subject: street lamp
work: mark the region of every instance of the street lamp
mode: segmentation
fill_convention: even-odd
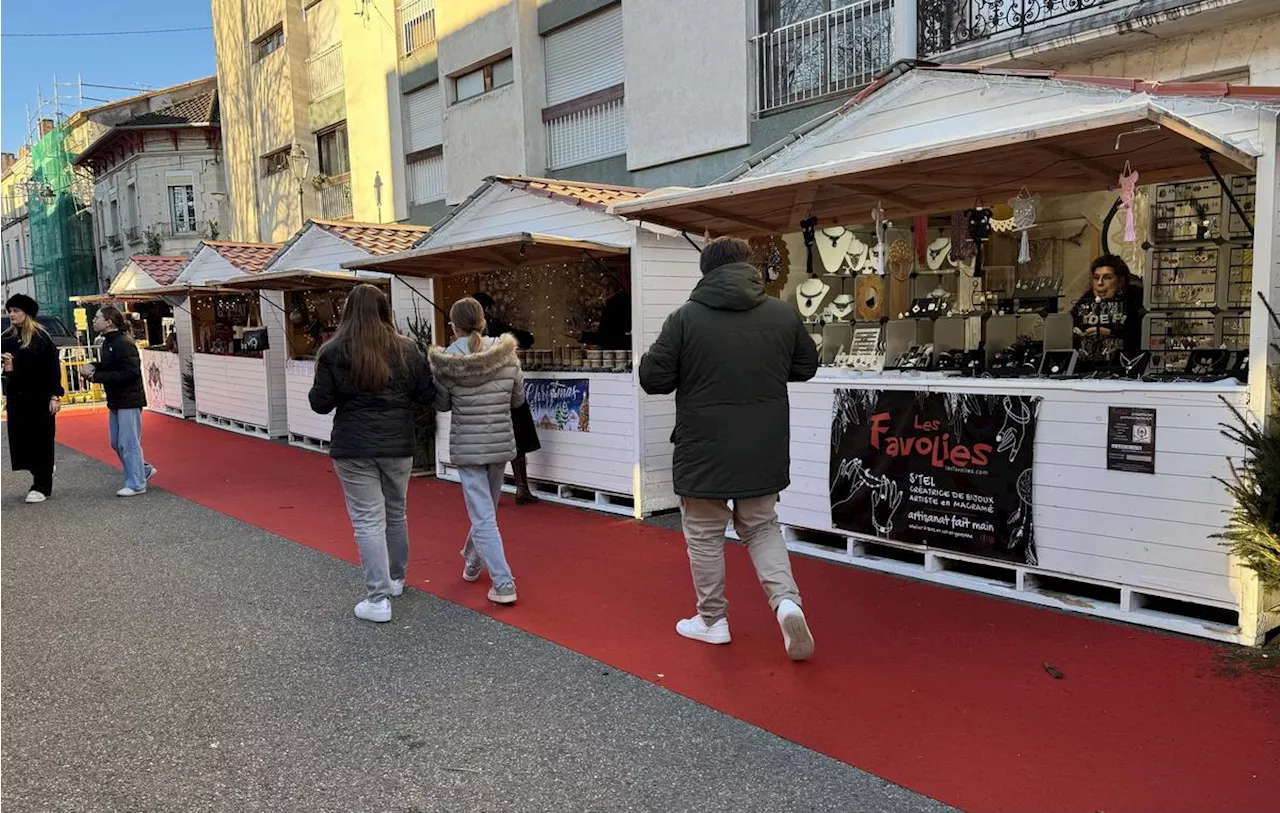
[[[309,175],[310,165],[309,157],[303,147],[299,143],[294,143],[291,148],[289,158],[291,173],[298,184],[300,217],[300,228],[305,222],[304,193],[304,183]]]

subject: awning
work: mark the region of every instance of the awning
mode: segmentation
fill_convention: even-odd
[[[183,297],[221,293],[242,293],[242,291],[233,291],[214,286],[177,284],[166,286],[156,287],[115,294],[107,293],[69,297],[71,303],[84,304],[138,301],[155,301],[168,298]]]
[[[436,278],[462,276],[509,268],[584,261],[593,257],[627,255],[629,248],[551,235],[522,232],[492,238],[437,247],[425,246],[420,249],[365,259],[344,264],[344,268],[375,270],[403,276]]]
[[[349,288],[361,283],[387,283],[390,279],[389,275],[364,272],[305,269],[295,269],[234,278],[220,284],[222,288],[241,290],[306,291]]]
[[[1006,201],[1024,189],[1043,196],[1113,189],[1127,164],[1139,173],[1142,184],[1210,177],[1207,153],[1223,174],[1254,172],[1259,122],[1275,113],[1277,98],[1228,104],[1220,99],[1165,96],[1044,77],[971,76],[918,68],[886,84],[735,180],[706,187],[654,195],[613,205],[613,213],[699,234],[778,234],[799,231],[799,222],[812,215],[824,226],[871,222],[871,211],[880,204],[889,218],[950,212]]]

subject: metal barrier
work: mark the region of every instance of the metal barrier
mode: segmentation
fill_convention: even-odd
[[[95,346],[88,347],[80,346],[59,347],[59,356],[61,372],[61,382],[65,392],[64,403],[76,404],[105,402],[105,393],[101,385],[90,382],[80,371],[81,365],[97,362],[100,358],[100,348]]]

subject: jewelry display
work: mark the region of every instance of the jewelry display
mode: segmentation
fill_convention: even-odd
[[[864,268],[868,268],[868,263],[872,261],[869,257],[871,250],[870,246],[855,236],[854,237],[847,252],[845,268],[845,273],[850,274],[864,273]]]
[[[801,283],[796,289],[797,305],[802,316],[811,317],[817,313],[830,290],[830,286],[819,278],[810,278]]]
[[[878,275],[883,277],[886,273],[886,232],[887,224],[884,211],[881,204],[877,203],[876,207],[872,212],[872,218],[875,226],[876,244],[876,263],[875,270]]]
[[[818,253],[824,267],[828,273],[834,274],[839,272],[845,264],[851,243],[856,239],[853,233],[844,227],[822,228],[816,237]]]
[[[855,303],[857,320],[863,322],[879,322],[884,314],[885,305],[887,301],[884,279],[875,275],[865,275],[858,278],[853,299]]]
[[[974,208],[966,210],[965,214],[968,224],[968,230],[969,236],[975,247],[973,277],[978,278],[982,277],[983,267],[983,245],[989,238],[992,232],[992,210],[984,207],[980,204]]]
[[[1009,204],[1013,211],[1016,228],[1021,234],[1018,262],[1022,264],[1029,263],[1032,258],[1029,239],[1029,230],[1036,225],[1037,212],[1040,199],[1039,196],[1032,196],[1024,186],[1017,197],[1010,199]]]
[[[946,237],[941,237],[932,241],[927,247],[926,266],[933,271],[939,271],[947,261],[951,253],[952,245],[952,238]]]
[[[958,265],[962,261],[974,259],[976,252],[976,247],[969,235],[968,217],[962,212],[952,213],[950,229],[950,246],[948,256],[952,263]]]
[[[890,244],[888,255],[888,264],[896,280],[904,275],[909,275],[913,258],[911,247],[905,239],[899,237]]]
[[[1120,197],[1125,213],[1125,228],[1124,239],[1126,243],[1133,243],[1137,241],[1136,230],[1136,213],[1135,206],[1136,190],[1139,176],[1137,172],[1133,170],[1127,160],[1124,169],[1118,179],[1121,190]]]
[[[854,296],[847,294],[841,294],[836,296],[828,307],[829,312],[839,321],[845,321],[852,312],[854,308]]]

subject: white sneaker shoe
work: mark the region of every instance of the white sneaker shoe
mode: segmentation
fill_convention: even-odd
[[[148,482],[157,474],[158,470],[154,465],[148,464],[147,465],[145,476],[145,481]]]
[[[41,503],[47,500],[48,498],[45,494],[33,489],[26,495],[25,502],[30,504]]]
[[[779,604],[776,614],[778,622],[783,634],[786,651],[792,660],[801,661],[810,658],[814,651],[814,640],[802,610],[794,601],[786,599]]]
[[[405,579],[393,579],[391,582],[390,596],[394,597],[398,597],[403,594],[405,587]]]
[[[391,606],[388,599],[384,599],[378,602],[372,602],[364,600],[355,605],[354,614],[361,619],[378,623],[389,622],[391,618]]]
[[[688,619],[682,619],[676,625],[676,630],[678,634],[684,637],[710,644],[727,644],[731,642],[731,637],[727,619],[723,618],[708,627],[700,615],[696,615]]]
[[[147,490],[145,486],[140,489],[134,489],[127,487],[122,488],[116,492],[116,496],[121,497],[131,497],[145,494]]]

